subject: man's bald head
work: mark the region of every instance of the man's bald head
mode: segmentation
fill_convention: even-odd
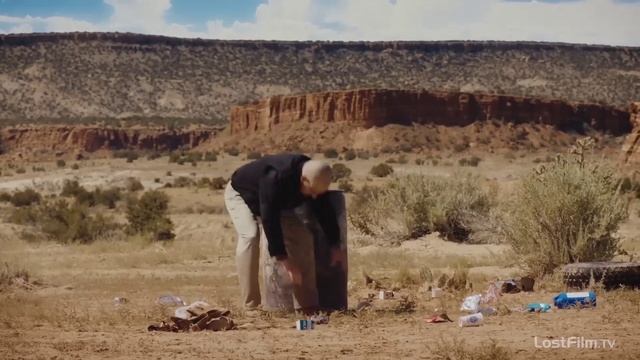
[[[330,185],[332,180],[332,172],[331,167],[327,162],[319,160],[309,160],[303,164],[301,179],[302,193],[306,195],[314,198],[328,191]]]

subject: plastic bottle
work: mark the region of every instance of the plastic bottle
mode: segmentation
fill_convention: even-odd
[[[580,307],[596,307],[596,294],[592,291],[587,292],[563,292],[554,297],[554,305],[560,309],[577,306]]]
[[[527,310],[530,312],[547,312],[551,309],[551,305],[544,303],[531,303],[527,305]]]
[[[469,315],[460,317],[458,321],[458,325],[461,327],[470,327],[479,326],[483,323],[483,319],[484,317],[482,313],[476,313]]]

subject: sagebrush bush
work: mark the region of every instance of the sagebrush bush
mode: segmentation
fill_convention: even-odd
[[[346,179],[343,179],[338,182],[338,188],[343,191],[347,193],[349,193],[353,191],[354,190],[354,186],[352,182],[350,180]]]
[[[349,167],[342,163],[337,163],[332,166],[332,179],[333,181],[337,181],[341,179],[347,178],[351,175],[352,171]]]
[[[210,184],[210,188],[214,190],[220,190],[224,189],[227,184],[227,182],[229,181],[222,177],[214,177],[216,178],[212,178]]]
[[[338,158],[339,155],[336,149],[332,148],[328,149],[326,149],[323,153],[324,157],[327,158]]]
[[[400,240],[417,237],[436,231],[451,240],[466,241],[470,239],[476,223],[489,216],[491,210],[495,205],[496,193],[494,189],[485,189],[480,186],[478,178],[467,174],[462,174],[449,178],[414,175],[396,178],[381,187],[365,187],[356,193],[350,204],[349,219],[353,226],[365,234]]]
[[[9,219],[12,222],[24,225],[30,225],[36,227],[50,239],[62,243],[89,243],[117,229],[118,225],[109,218],[101,214],[91,215],[85,206],[79,203],[71,204],[62,199],[51,202],[45,202],[39,205],[15,209]]]
[[[167,216],[169,197],[163,192],[156,190],[144,192],[140,199],[134,198],[130,198],[127,205],[126,217],[129,223],[126,231],[131,234],[139,234],[151,236],[155,240],[169,240],[175,237],[173,230],[174,227],[172,222]]]
[[[350,161],[355,159],[357,155],[355,151],[350,149],[351,150],[347,150],[344,154],[344,158],[346,161]]]
[[[66,164],[65,160],[59,159],[56,162],[56,166],[59,168],[63,168],[67,165]]]
[[[41,201],[42,197],[37,191],[31,188],[26,189],[14,192],[12,196],[10,201],[13,206],[19,207],[28,206]]]
[[[253,151],[247,154],[247,159],[250,160],[256,160],[262,158],[262,154],[261,153],[256,151]]]
[[[539,274],[550,273],[560,265],[579,261],[598,261],[611,259],[617,251],[619,239],[616,235],[620,223],[628,217],[628,198],[623,196],[619,188],[620,184],[612,170],[597,164],[586,163],[584,159],[584,149],[588,144],[583,141],[578,144],[577,156],[571,155],[558,157],[554,162],[540,167],[526,177],[518,188],[514,199],[509,205],[505,215],[504,226],[505,237],[532,272]]]
[[[139,179],[132,177],[126,178],[126,182],[125,186],[128,192],[135,192],[143,190],[144,188],[143,184],[141,183]]]
[[[392,174],[394,172],[393,168],[389,165],[384,163],[380,163],[380,164],[373,166],[370,171],[370,174],[375,176],[378,177],[385,177]]]

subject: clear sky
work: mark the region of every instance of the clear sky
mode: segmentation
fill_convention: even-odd
[[[91,31],[124,31],[173,36],[230,39],[324,40],[525,40],[640,46],[640,0],[0,0],[0,33]]]

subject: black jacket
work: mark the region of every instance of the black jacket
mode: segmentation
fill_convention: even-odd
[[[300,191],[300,181],[303,164],[311,158],[300,154],[282,154],[266,156],[260,159],[244,165],[235,171],[231,178],[231,185],[239,193],[254,215],[261,218],[264,231],[266,235],[270,255],[280,259],[285,258],[287,254],[284,244],[280,216],[281,210],[292,209],[308,202],[323,230],[326,236],[330,246],[339,245],[340,233],[335,212],[326,194],[315,199],[303,195]]]

